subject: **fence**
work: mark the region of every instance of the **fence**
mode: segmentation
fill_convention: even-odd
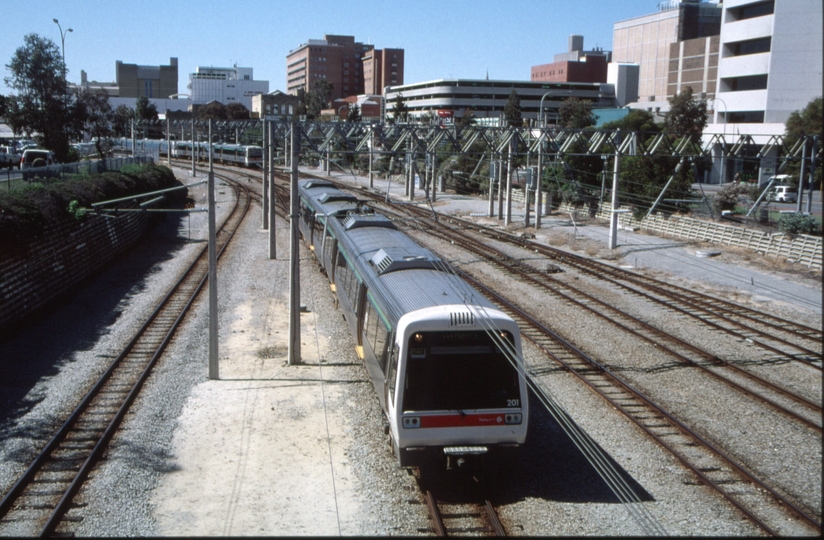
[[[24,186],[36,179],[40,182],[47,182],[73,175],[88,175],[120,170],[124,165],[151,163],[155,162],[154,156],[137,156],[124,158],[109,158],[101,160],[78,161],[73,163],[59,164],[43,167],[14,170],[10,169],[0,173],[0,190],[9,190]]]
[[[783,258],[789,262],[802,264],[812,269],[822,270],[822,238],[808,235],[791,235],[784,233],[772,233],[680,216],[667,217],[657,214],[638,220],[631,213],[619,214],[619,226],[626,228],[637,228],[677,237],[752,249],[761,254]],[[604,202],[593,216],[599,219],[610,220],[611,204]],[[563,204],[560,210],[574,212],[576,208]]]

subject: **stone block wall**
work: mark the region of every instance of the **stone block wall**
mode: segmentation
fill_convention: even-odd
[[[126,212],[113,217],[90,215],[78,226],[76,222],[68,221],[52,226],[20,253],[0,253],[0,331],[6,330],[15,323],[60,297],[111,261],[118,255],[135,244],[148,227],[151,218],[147,212]]]

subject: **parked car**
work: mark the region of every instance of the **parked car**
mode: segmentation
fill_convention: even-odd
[[[20,169],[26,169],[38,166],[47,166],[55,163],[54,154],[48,150],[38,148],[34,149],[29,148],[29,149],[24,150],[20,159]],[[35,161],[39,159],[43,161],[42,165],[35,165]]]
[[[781,185],[775,186],[769,189],[768,196],[770,201],[781,202],[797,202],[798,198],[798,194],[796,189],[789,186]]]
[[[7,168],[10,170],[15,166],[19,167],[20,165],[21,154],[15,150],[14,146],[0,146],[0,169]]]

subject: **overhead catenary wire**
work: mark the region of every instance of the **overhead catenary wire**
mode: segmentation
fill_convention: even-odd
[[[476,303],[465,303],[466,307],[475,315],[478,323],[504,354],[516,370],[523,373],[528,386],[539,399],[553,418],[618,500],[624,504],[631,515],[648,536],[667,536],[667,531],[642,503],[641,498],[613,465],[611,460],[600,447],[571,417],[557,402],[547,389],[540,387],[528,369],[526,361],[512,343],[505,339],[501,328],[496,326],[492,316],[488,314],[486,306]],[[454,292],[465,298],[473,298],[480,294],[461,279]],[[454,268],[446,260],[440,259],[437,264],[443,271],[458,275]]]

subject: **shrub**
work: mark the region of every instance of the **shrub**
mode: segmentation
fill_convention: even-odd
[[[796,213],[794,214],[783,214],[780,218],[778,224],[779,230],[790,234],[802,234],[818,236],[822,235],[821,225],[811,216]]]
[[[91,203],[145,193],[179,185],[170,169],[153,164],[126,168],[120,172],[108,172],[91,176],[82,176],[50,182],[47,186],[36,181],[22,188],[0,193],[0,251],[22,251],[32,239],[37,238],[48,226],[73,222],[77,224],[77,218],[82,216],[81,207],[90,207]],[[186,195],[185,189],[168,193],[167,200],[169,205],[181,205]]]

